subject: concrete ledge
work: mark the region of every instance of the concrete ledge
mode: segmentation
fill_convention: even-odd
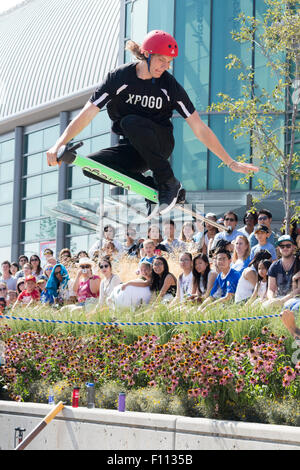
[[[218,450],[247,449],[300,450],[300,429],[295,427],[213,420],[200,418],[192,418],[169,415],[129,412],[121,413],[115,410],[64,407],[63,411],[28,445],[27,450],[95,450]],[[14,428],[21,427],[26,428],[25,437],[42,420],[51,409],[50,405],[40,404],[0,401],[0,450],[13,450],[14,440]]]

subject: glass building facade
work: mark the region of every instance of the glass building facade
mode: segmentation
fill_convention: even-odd
[[[174,61],[171,72],[187,91],[202,119],[215,133],[229,154],[234,158],[243,155],[249,159],[252,153],[249,138],[234,140],[230,132],[231,125],[225,122],[226,114],[207,112],[208,106],[219,100],[218,92],[226,93],[235,98],[240,97],[242,83],[237,80],[237,71],[225,69],[228,54],[233,53],[241,57],[244,63],[255,67],[256,81],[267,90],[273,89],[275,79],[265,72],[265,60],[258,50],[251,51],[246,44],[242,45],[232,39],[230,32],[238,27],[235,20],[241,11],[250,16],[263,17],[265,5],[263,1],[255,0],[152,0],[121,0],[121,17],[119,62],[128,62],[133,59],[122,47],[129,37],[140,43],[148,30],[162,29],[174,34],[179,45],[179,57]],[[63,127],[61,115],[37,122],[33,116],[33,122],[18,131],[13,129],[1,135],[1,121],[0,127],[0,204],[2,216],[0,220],[0,261],[11,259],[19,254],[41,253],[41,248],[47,245],[54,247],[57,240],[58,222],[47,214],[47,208],[57,202],[62,196],[60,188],[62,183],[65,187],[64,198],[77,199],[100,198],[100,184],[83,176],[81,170],[70,166],[62,177],[58,167],[47,167],[46,151],[53,145],[65,126],[79,111],[71,106],[65,110],[65,123]],[[255,188],[259,174],[246,184],[241,184],[239,175],[220,165],[220,160],[198,141],[190,128],[178,114],[174,114],[173,121],[176,145],[171,160],[175,174],[182,182],[187,191],[195,195],[203,193],[248,193]],[[113,137],[110,131],[110,121],[104,109],[76,139],[85,142],[79,153],[84,156],[101,148],[110,147]],[[90,247],[96,236],[94,232],[75,225],[66,225],[59,247],[68,246],[75,252]],[[300,191],[300,183],[295,181],[292,187],[294,191]],[[264,175],[266,185],[272,187],[272,180]],[[284,113],[278,120],[279,125],[285,118]],[[300,143],[298,138],[295,150],[299,151]],[[282,148],[289,143],[281,141]],[[106,184],[105,195],[110,191]]]

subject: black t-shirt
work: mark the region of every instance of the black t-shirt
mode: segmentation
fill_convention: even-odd
[[[91,102],[101,109],[106,105],[109,116],[113,123],[112,130],[116,133],[122,135],[122,131],[119,124],[121,119],[129,114],[133,114],[150,119],[160,125],[172,128],[171,118],[173,110],[176,110],[182,117],[186,119],[194,112],[195,108],[184,89],[171,74],[165,71],[160,78],[144,80],[137,77],[136,70],[137,62],[123,65],[108,73],[102,84],[96,89],[90,99]]]
[[[277,261],[273,262],[268,271],[268,275],[272,277],[276,278],[276,282],[278,291],[278,296],[285,296],[291,291],[292,287],[292,278],[294,274],[294,270],[295,262],[294,262],[289,271],[284,271],[282,263],[282,258]]]

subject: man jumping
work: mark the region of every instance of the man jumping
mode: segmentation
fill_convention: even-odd
[[[176,40],[168,33],[156,29],[148,33],[141,45],[129,40],[126,47],[136,56],[137,61],[123,65],[108,73],[103,81],[80,112],[71,122],[52,148],[47,153],[48,166],[57,165],[57,150],[74,138],[86,127],[102,108],[106,106],[112,125],[112,131],[121,137],[118,144],[89,155],[92,160],[112,168],[158,189],[159,204],[155,206],[155,211],[163,215],[174,207],[178,199],[183,203],[184,193],[181,183],[175,178],[169,161],[174,145],[173,126],[171,122],[173,110],[177,111],[187,122],[196,136],[207,148],[221,159],[232,171],[242,173],[257,172],[259,168],[251,164],[237,162],[228,155],[213,132],[203,123],[184,89],[171,74],[167,72],[173,59],[178,56],[178,46]],[[144,171],[151,169],[153,173],[153,178],[143,176]],[[85,176],[106,182],[100,178],[84,171]]]

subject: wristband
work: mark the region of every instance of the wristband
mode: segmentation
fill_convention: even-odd
[[[231,169],[232,164],[236,163],[234,160],[227,166]]]

